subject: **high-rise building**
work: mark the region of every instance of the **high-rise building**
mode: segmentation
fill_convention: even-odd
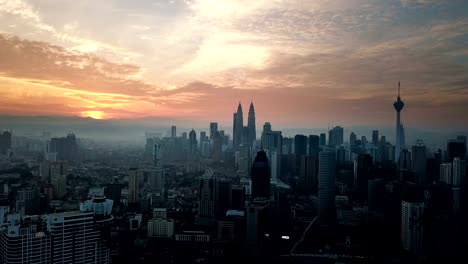
[[[270,122],[265,122],[265,125],[264,123],[263,128],[261,136],[261,145],[263,149],[265,146],[265,135],[268,133],[272,132],[272,128]]]
[[[329,146],[333,146],[334,147],[339,146],[343,144],[344,135],[344,131],[342,127],[341,126],[337,126],[329,130]]]
[[[396,126],[396,134],[395,155],[395,161],[398,161],[402,149],[404,145],[404,133],[403,126],[400,119],[400,113],[404,107],[405,103],[401,100],[400,93],[400,82],[398,82],[398,92],[397,101],[395,101],[393,105],[397,113]]]
[[[245,239],[247,248],[251,250],[257,251],[263,244],[267,238],[266,234],[269,234],[269,224],[271,219],[269,219],[269,210],[270,204],[268,200],[258,200],[251,202],[246,202],[246,235]]]
[[[273,179],[279,179],[282,172],[282,160],[281,162],[283,151],[282,153],[283,147],[283,140],[282,136],[281,131],[271,131],[264,134],[264,139],[263,148],[266,152],[271,165],[271,175]]]
[[[237,150],[242,141],[242,131],[244,126],[243,125],[243,115],[241,103],[239,102],[238,108],[236,113],[234,113],[233,124],[233,150]]]
[[[327,150],[319,153],[319,197],[318,214],[319,220],[321,224],[333,224],[336,218],[335,201],[335,191],[336,169],[336,155],[335,151],[331,150]]]
[[[0,223],[4,222],[6,225],[0,228],[0,263],[31,263],[46,264],[51,263],[51,237],[44,232],[47,231],[41,229],[42,223],[41,219],[36,219],[22,220],[20,214],[8,214],[4,217],[3,213],[0,217]]]
[[[320,152],[320,139],[318,135],[309,135],[309,139],[308,152],[309,155],[317,155],[318,157],[318,153]]]
[[[357,158],[354,162],[354,184],[358,187],[358,191],[362,199],[367,199],[368,195],[367,190],[368,186],[368,182],[371,178],[371,168],[373,163],[373,159],[371,155],[369,154],[359,154]]]
[[[162,161],[161,163],[162,158],[161,149],[159,144],[155,144],[154,146],[153,157],[153,166],[150,170],[149,181],[150,190],[153,192],[158,193],[162,195],[164,195],[165,189],[165,174],[162,165]],[[130,184],[129,186],[129,197],[130,195]],[[130,177],[129,180],[130,182]]]
[[[120,204],[122,188],[122,186],[120,183],[116,182],[106,185],[105,192],[105,197],[113,201],[116,205]]]
[[[0,133],[0,155],[6,155],[11,148],[12,144],[12,135],[11,131],[2,131],[4,132]]]
[[[129,171],[128,179],[129,183],[128,198],[128,203],[130,203],[134,204],[138,202],[139,194],[139,172],[137,168],[130,168]]]
[[[295,135],[294,140],[294,146],[295,162],[294,167],[295,165],[294,171],[297,176],[299,174],[299,170],[301,163],[301,157],[307,155],[307,137],[304,135]]]
[[[177,137],[177,133],[176,126],[171,126],[171,138],[176,138]]]
[[[171,219],[154,218],[149,220],[148,219],[147,227],[148,233],[148,237],[153,238],[151,237],[169,239],[173,237],[174,235],[174,221],[175,220]]]
[[[452,167],[453,170],[452,175],[452,185],[457,186],[463,185],[463,187],[466,183],[466,161],[457,157],[456,156],[453,160]]]
[[[69,134],[65,137],[57,138],[52,138],[50,142],[49,147],[50,147],[49,152],[56,153],[57,153],[57,157],[56,155],[57,160],[61,160],[66,161],[73,162],[77,159],[78,149],[75,135],[73,134]]]
[[[318,154],[319,153],[311,155],[303,156],[301,158],[300,171],[299,175],[301,184],[304,188],[304,189],[309,190],[315,189],[318,185],[318,177],[317,179],[318,171]]]
[[[353,132],[351,132],[350,135],[350,140],[349,142],[351,147],[355,147],[356,145],[357,137],[355,133]]]
[[[217,182],[216,178],[208,175],[205,175],[199,179],[199,204],[198,219],[199,223],[203,223],[210,224],[214,219],[216,211],[216,201],[217,197],[216,190],[216,182]]]
[[[320,135],[320,139],[319,144],[321,147],[326,146],[326,135],[325,133],[321,133]]]
[[[248,122],[247,126],[249,130],[250,141],[250,145],[253,145],[256,140],[256,124],[255,111],[254,106],[252,101],[249,108],[248,117]]]
[[[415,183],[419,184],[425,187],[428,182],[427,183],[426,172],[426,163],[427,161],[426,148],[422,141],[418,140],[416,145],[412,145],[412,167],[415,172]]]
[[[379,142],[379,131],[377,130],[373,130],[372,133],[372,143],[374,146],[378,146]]]
[[[214,137],[216,132],[218,132],[218,123],[216,122],[211,122],[210,125],[210,139],[213,139]]]
[[[401,206],[401,240],[403,248],[416,254],[421,254],[423,249],[423,223],[424,203],[413,203],[405,201],[402,201]]]
[[[212,156],[213,160],[217,161],[221,161],[223,159],[222,154],[222,139],[220,134],[219,131],[216,131],[213,137],[213,143]]]
[[[463,160],[467,159],[466,158],[466,141],[458,139],[454,139],[456,140],[449,140],[447,143],[447,162],[453,162],[454,158],[458,157]]]
[[[196,136],[196,132],[192,129],[189,134],[189,154],[193,155],[197,153],[197,147],[198,145]]]
[[[252,199],[258,198],[270,199],[270,168],[268,163],[268,159],[265,151],[259,151],[256,156],[251,168],[252,190]]]
[[[452,174],[452,163],[444,163],[440,164],[440,174],[439,172],[440,177],[440,181],[444,182],[448,184],[452,184],[453,183]]]

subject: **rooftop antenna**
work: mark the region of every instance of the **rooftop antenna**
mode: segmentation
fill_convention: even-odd
[[[398,83],[398,97],[400,97],[400,80]]]

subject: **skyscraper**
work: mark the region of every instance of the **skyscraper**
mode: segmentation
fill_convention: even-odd
[[[400,82],[398,82],[398,92],[397,101],[395,101],[393,105],[397,113],[396,126],[396,134],[395,155],[395,161],[398,161],[402,148],[404,145],[404,133],[400,118],[400,113],[404,107],[405,103],[401,100],[400,95]]]
[[[241,103],[239,102],[238,108],[236,113],[234,113],[233,124],[233,150],[237,150],[242,141],[243,120],[243,115]]]
[[[464,160],[466,157],[466,143],[464,140],[460,139],[456,139],[454,140],[449,140],[447,143],[447,162],[453,162],[454,158],[459,157],[459,158]]]
[[[263,149],[265,146],[265,135],[273,130],[272,129],[270,122],[265,122],[263,126],[263,128],[261,136],[261,145]]]
[[[215,134],[218,130],[218,123],[216,122],[211,122],[210,125],[210,139],[214,139],[213,138]]]
[[[317,155],[317,157],[320,150],[320,139],[318,135],[310,135],[309,138],[309,149],[308,154],[311,155]]]
[[[336,167],[336,155],[335,151],[331,150],[327,150],[319,153],[319,203],[318,214],[319,220],[321,224],[330,224],[334,223],[336,217],[335,202],[335,189]]]
[[[422,141],[418,140],[416,145],[412,145],[412,167],[415,172],[415,183],[425,186],[427,184],[426,175],[426,148]]]
[[[217,196],[216,193],[216,178],[210,176],[207,174],[200,178],[199,183],[199,206],[198,219],[199,223],[211,223],[214,218],[216,210],[216,200]]]
[[[333,146],[334,147],[339,146],[343,144],[344,132],[343,128],[340,126],[336,126],[329,131],[329,146]]]
[[[374,146],[378,146],[379,140],[379,131],[377,130],[373,130],[372,133],[372,143]]]
[[[300,175],[300,183],[304,186],[302,186],[305,190],[309,191],[317,187],[318,179],[317,180],[318,168],[318,153],[316,154],[304,156],[301,157],[300,170],[299,177]]]
[[[161,160],[161,151],[159,143],[154,145],[153,158],[153,166],[150,170],[150,176],[149,180],[150,184],[150,190],[157,193],[163,194],[165,190],[165,176]],[[129,197],[130,195],[130,178],[129,176]],[[138,186],[138,179],[137,182],[136,186]],[[130,201],[130,196],[129,199]]]
[[[270,199],[270,170],[267,156],[265,151],[259,151],[256,156],[251,168],[252,190],[252,199],[258,198]]]
[[[12,141],[12,136],[11,132],[7,131],[2,132],[4,133],[0,133],[0,155],[4,155],[7,154],[8,150],[11,149]]]
[[[139,192],[139,188],[138,169],[136,168],[130,168],[129,173],[128,179],[129,183],[128,200],[129,203],[133,203],[133,204],[138,202]]]
[[[222,160],[222,139],[220,134],[217,130],[213,136],[213,143],[212,156],[213,160],[218,161]]]
[[[326,145],[326,135],[325,133],[321,133],[320,136],[320,140],[319,145],[322,147]]]
[[[197,153],[197,145],[196,132],[192,129],[189,133],[189,152],[191,155],[195,155],[193,154]]]
[[[247,126],[249,130],[250,142],[251,145],[253,145],[255,140],[256,140],[256,134],[255,111],[254,106],[252,101],[249,108],[248,117],[248,122]]]
[[[355,147],[357,139],[357,137],[355,133],[353,132],[351,132],[350,136],[350,140],[349,142],[351,147]]]
[[[401,240],[403,248],[409,251],[416,253],[421,253],[423,244],[423,222],[422,224],[424,208],[424,203],[414,203],[410,202],[402,201],[401,206]]]
[[[76,138],[74,134],[69,134],[65,137],[57,138],[52,138],[50,142],[50,148],[49,152],[53,152],[57,153],[57,160],[65,160],[71,162],[75,161],[77,157],[77,153],[78,149],[76,141]]]
[[[171,126],[171,138],[176,138],[177,136],[176,130],[176,126]]]
[[[297,176],[299,174],[299,170],[301,163],[301,157],[307,155],[307,137],[304,135],[295,135],[294,140],[294,144],[295,164],[295,170],[294,170]]]

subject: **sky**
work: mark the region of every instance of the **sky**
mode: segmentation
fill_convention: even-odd
[[[144,0],[134,1],[114,0],[0,0],[0,115],[45,116],[77,116],[104,119],[168,118],[176,120],[192,120],[202,123],[213,121],[231,125],[233,113],[241,100],[246,115],[250,101],[254,102],[257,114],[257,126],[265,121],[284,126],[325,127],[330,124],[355,125],[394,125],[395,113],[392,105],[396,98],[398,81],[401,81],[402,98],[406,105],[401,118],[408,127],[447,127],[468,128],[468,3],[464,0],[183,0]]]

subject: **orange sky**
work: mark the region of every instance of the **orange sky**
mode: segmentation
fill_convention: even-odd
[[[401,79],[403,98],[405,102],[404,122],[417,126],[466,126],[468,107],[468,14],[458,10],[468,10],[464,1],[370,0],[305,1],[295,0],[274,1],[216,0],[126,1],[53,1],[0,0],[0,115],[44,115],[87,116],[100,119],[117,118],[166,117],[204,122],[215,120],[229,125],[238,102],[242,101],[246,112],[250,99],[254,101],[259,122],[267,121],[288,126],[325,126],[331,122],[338,124],[394,124],[394,113],[392,103],[395,99],[397,82]]]

